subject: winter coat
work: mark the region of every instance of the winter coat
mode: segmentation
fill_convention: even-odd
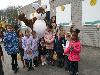
[[[16,34],[13,30],[13,32],[9,32],[7,31],[4,36],[4,44],[5,52],[6,50],[8,55],[15,54],[19,52],[18,39]]]
[[[30,60],[30,58],[31,60],[33,56],[32,47],[32,38],[31,37],[27,38],[25,35],[22,39],[22,47],[24,50],[24,59]]]
[[[81,45],[80,41],[70,41],[69,46],[69,47],[65,49],[64,54],[68,54],[69,53],[68,59],[70,60],[68,61],[80,61],[80,55],[79,55],[81,51]],[[73,47],[73,49],[70,48]]]
[[[48,32],[49,31],[46,31],[44,37],[46,44],[45,42],[46,46],[46,49],[53,49],[54,47],[54,36],[52,31]]]
[[[66,45],[66,42],[65,37],[62,37],[58,38],[58,36],[55,36],[54,45],[54,49],[57,53],[58,54],[63,54],[64,51],[63,48],[62,44]]]

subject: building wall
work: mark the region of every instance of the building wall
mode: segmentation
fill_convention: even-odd
[[[67,4],[71,4],[71,15],[72,25],[75,25],[76,28],[80,28],[78,27],[82,26],[82,1],[84,0],[53,0],[55,1],[50,1],[50,14],[51,12],[50,16],[53,17],[51,16],[56,16],[56,7]]]
[[[89,25],[91,26],[88,25],[86,26],[82,26],[81,28],[80,39],[83,45],[92,46],[96,47],[100,47],[100,28],[96,28],[98,27],[94,25]]]
[[[100,47],[100,28],[96,28],[98,27],[95,25],[83,25],[85,26],[81,26],[80,29],[81,31],[79,35],[81,43],[82,43],[82,45],[92,46],[96,47]],[[70,26],[66,26],[68,27],[64,27],[67,33],[70,29]]]

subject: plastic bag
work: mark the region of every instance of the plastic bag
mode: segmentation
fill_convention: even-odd
[[[53,59],[53,60],[57,60],[57,54],[54,50]]]
[[[21,58],[20,54],[17,54],[17,60],[21,60]]]

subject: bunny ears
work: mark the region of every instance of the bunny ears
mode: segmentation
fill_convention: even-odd
[[[39,9],[40,8],[46,9],[48,7],[46,5],[42,5],[42,6],[37,3],[33,3],[32,6],[35,10]]]

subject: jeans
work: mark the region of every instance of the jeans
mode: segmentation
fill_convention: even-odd
[[[70,60],[69,62],[68,57],[69,56],[65,55],[65,64],[64,62],[65,66],[65,70],[70,71]]]
[[[58,63],[57,66],[60,67],[64,67],[64,57],[62,53],[57,53],[57,58],[58,56],[57,63]]]
[[[12,70],[18,69],[17,68],[17,64],[18,66],[17,61],[17,53],[15,54],[11,54],[12,62]]]
[[[32,67],[32,59],[30,60],[26,60],[25,58],[25,62],[28,69],[31,69]]]
[[[46,56],[47,62],[48,64],[52,64],[53,63],[53,59],[52,59],[54,52],[54,50],[52,49],[46,49]]]
[[[72,75],[76,75],[76,74],[78,71],[78,62],[76,61],[71,61],[70,64],[70,68],[72,69],[70,69],[72,73]]]

